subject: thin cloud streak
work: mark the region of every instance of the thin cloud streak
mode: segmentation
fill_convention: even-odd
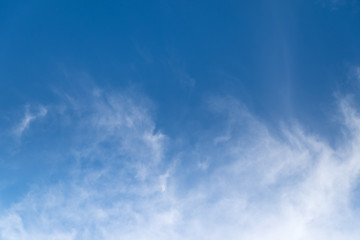
[[[40,105],[38,108],[36,113],[32,113],[31,114],[29,105],[27,105],[26,104],[24,117],[14,130],[14,134],[19,137],[21,137],[23,133],[30,125],[30,123],[39,118],[45,117],[47,113],[47,109],[43,106]]]

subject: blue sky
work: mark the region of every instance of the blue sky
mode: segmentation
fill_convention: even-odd
[[[1,1],[0,9],[0,239],[52,239],[57,240],[96,239],[250,239],[297,239],[358,239],[359,233],[360,121],[359,109],[360,73],[360,4],[357,0],[191,1]]]

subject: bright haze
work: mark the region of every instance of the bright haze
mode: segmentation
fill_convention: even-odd
[[[226,1],[204,0],[62,1],[28,0],[18,1],[2,0],[0,4],[0,240],[356,240],[360,239],[360,3],[356,0],[230,0]]]

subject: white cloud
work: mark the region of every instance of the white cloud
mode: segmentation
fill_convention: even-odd
[[[23,133],[30,125],[30,123],[39,118],[46,116],[47,112],[47,109],[43,106],[38,106],[36,111],[35,112],[35,113],[30,111],[30,106],[26,104],[24,117],[16,127],[14,130],[14,133],[15,135],[20,137]]]
[[[198,239],[298,240],[359,239],[359,206],[354,206],[355,190],[359,180],[360,164],[360,117],[346,99],[339,104],[343,119],[342,124],[348,131],[344,133],[342,144],[332,148],[326,141],[302,131],[299,127],[284,127],[282,138],[273,136],[266,127],[233,98],[215,98],[210,103],[212,110],[227,120],[206,134],[206,139],[201,138],[193,149],[182,149],[182,153],[169,153],[166,148],[172,141],[163,134],[155,131],[155,126],[145,104],[139,103],[125,95],[108,95],[101,93],[94,97],[93,101],[87,102],[88,109],[76,116],[81,125],[76,133],[80,143],[75,147],[78,164],[66,180],[51,186],[44,186],[33,190],[22,200],[6,211],[0,218],[0,238],[5,240],[12,239],[36,240],[41,239],[103,239],[107,240]],[[225,141],[218,141],[219,136],[227,136]],[[199,164],[206,164],[206,172]],[[176,161],[170,156],[181,156]]]

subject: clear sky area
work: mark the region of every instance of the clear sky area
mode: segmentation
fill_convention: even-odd
[[[0,240],[201,240],[360,240],[360,2],[356,0],[295,0],[219,1],[177,0],[89,1],[1,0],[0,5]]]

